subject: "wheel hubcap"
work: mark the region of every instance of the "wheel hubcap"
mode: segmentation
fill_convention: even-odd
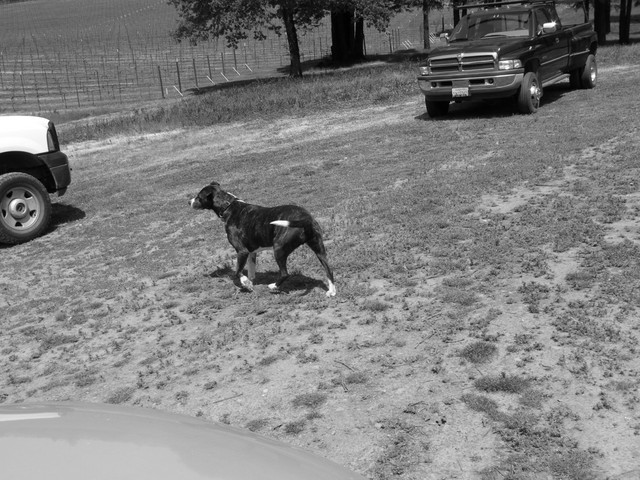
[[[21,199],[17,199],[9,202],[9,215],[17,220],[23,219],[29,214],[26,202]]]
[[[540,100],[541,96],[541,92],[539,87],[537,83],[533,83],[530,88],[530,94],[532,102],[535,107],[538,107],[539,105]]]
[[[30,228],[38,220],[38,203],[36,198],[32,192],[24,188],[14,188],[5,195],[0,201],[0,220],[10,229],[20,231]]]

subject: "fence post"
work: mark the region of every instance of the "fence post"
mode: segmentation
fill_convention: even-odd
[[[194,72],[195,83],[196,89],[199,89],[198,82],[195,57],[192,57],[193,72]]]
[[[160,84],[161,93],[163,100],[165,97],[165,96],[162,77],[161,70],[161,69],[159,65],[157,67]]]
[[[95,73],[97,82],[99,97],[100,101],[102,101],[102,96],[101,87],[100,78],[98,70],[95,70]]]
[[[178,89],[181,94],[182,92],[181,80],[180,73],[179,62],[180,61],[176,60],[176,67],[178,82]]]

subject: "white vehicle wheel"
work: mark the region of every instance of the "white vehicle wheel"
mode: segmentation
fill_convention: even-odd
[[[29,241],[43,233],[49,225],[51,217],[51,202],[47,191],[40,181],[30,175],[22,173],[10,173],[0,176],[0,243],[16,244]]]

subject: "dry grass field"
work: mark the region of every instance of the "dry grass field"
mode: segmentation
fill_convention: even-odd
[[[396,82],[412,85],[407,93],[315,111],[303,108],[271,118],[258,117],[209,126],[120,133],[71,143],[74,123],[58,123],[62,143],[73,165],[73,182],[67,194],[55,202],[53,230],[28,244],[0,248],[0,403],[71,400],[133,405],[198,416],[248,429],[313,451],[375,479],[640,479],[639,349],[640,273],[640,112],[638,51],[610,47],[601,53],[599,86],[593,90],[571,91],[567,82],[547,90],[539,113],[523,117],[504,104],[452,106],[450,116],[436,122],[428,118],[411,74],[394,73]],[[191,210],[186,201],[212,179],[246,201],[267,205],[289,202],[307,206],[323,226],[339,294],[326,299],[319,264],[308,249],[300,249],[289,258],[293,276],[284,293],[273,295],[267,287],[278,271],[269,252],[260,253],[255,292],[240,292],[230,277],[234,256],[221,223],[212,213]]]

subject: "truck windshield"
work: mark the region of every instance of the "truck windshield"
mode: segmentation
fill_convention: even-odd
[[[455,27],[450,37],[450,42],[473,40],[495,37],[526,37],[530,36],[530,24],[528,11],[518,11],[508,12],[503,11],[499,12],[478,12],[465,16]]]

